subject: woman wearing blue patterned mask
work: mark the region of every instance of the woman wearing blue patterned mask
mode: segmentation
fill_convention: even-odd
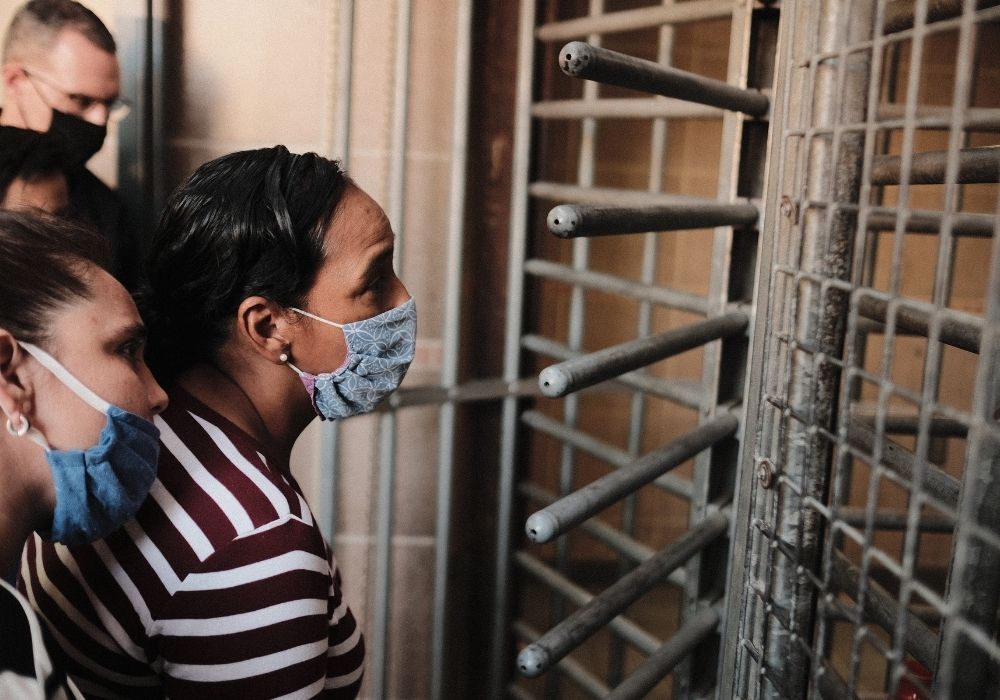
[[[134,305],[124,288],[102,268],[103,238],[85,229],[42,215],[0,212],[0,387],[0,488],[0,567],[5,578],[12,578],[27,536],[33,529],[50,542],[81,543],[110,534],[131,518],[145,498],[156,475],[159,433],[151,421],[168,401],[143,361],[144,329]],[[47,631],[22,598],[4,581],[0,589],[0,697],[76,697],[76,691],[54,663],[44,642]]]
[[[101,546],[72,548],[74,566],[68,566],[55,547],[36,539],[28,553],[39,610],[77,620],[70,673],[96,694],[130,696],[153,685],[168,696],[355,697],[362,681],[364,646],[359,629],[342,594],[337,566],[287,466],[293,443],[314,418],[339,419],[368,411],[399,385],[413,357],[416,328],[415,304],[392,268],[394,235],[383,210],[332,162],[313,154],[295,155],[280,147],[232,154],[203,165],[170,198],[154,239],[140,308],[150,329],[150,363],[171,397],[171,406],[158,420],[162,445],[158,478],[127,539],[108,538]],[[101,580],[101,588],[87,595],[79,581]]]

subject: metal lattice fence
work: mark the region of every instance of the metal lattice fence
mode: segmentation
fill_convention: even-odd
[[[721,697],[886,697],[987,698],[1000,693],[997,604],[1000,593],[1000,371],[1000,248],[997,244],[1000,167],[1000,88],[994,57],[1000,17],[996,3],[831,1],[784,4],[762,237],[760,287],[751,358],[747,421],[736,522]]]

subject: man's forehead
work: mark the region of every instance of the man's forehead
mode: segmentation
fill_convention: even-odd
[[[56,36],[50,45],[46,57],[47,69],[52,73],[52,77],[64,82],[59,86],[69,90],[88,94],[87,89],[92,92],[117,93],[119,86],[119,68],[117,57],[94,44],[81,31],[71,28],[64,28]],[[104,95],[93,94],[99,98]]]

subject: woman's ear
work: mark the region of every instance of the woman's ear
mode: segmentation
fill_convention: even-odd
[[[237,311],[236,324],[237,322],[236,334],[256,352],[275,364],[280,363],[279,356],[288,346],[287,330],[288,326],[285,309],[271,300],[260,296],[252,296],[243,300]]]
[[[25,380],[25,365],[26,353],[21,349],[13,335],[4,329],[0,328],[0,409],[6,418],[16,425],[20,423],[23,416],[30,411],[28,384]]]

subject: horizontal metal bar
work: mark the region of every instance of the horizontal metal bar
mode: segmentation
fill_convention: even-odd
[[[448,388],[437,385],[430,385],[400,388],[375,410],[382,411],[406,407],[453,402],[462,403],[484,401],[495,401],[511,396],[525,397],[538,395],[537,379],[533,378],[524,378],[511,383],[500,379],[473,380]]]
[[[759,117],[763,116],[769,111],[769,98],[761,92],[732,86],[725,82],[709,78],[579,41],[567,43],[559,52],[559,67],[569,76],[713,106]]]
[[[925,467],[923,490],[951,507],[956,507],[958,500],[960,481],[931,463],[927,463]],[[890,439],[884,438],[881,441],[881,464],[892,469],[898,475],[910,481],[913,479],[915,457],[912,452]],[[847,428],[847,440],[850,445],[868,455],[872,455],[876,442],[876,435],[873,430],[857,422],[850,422]]]
[[[908,530],[908,515],[904,512],[897,512],[893,513],[881,511],[875,514],[873,522],[875,530]],[[955,528],[955,519],[944,516],[934,517],[923,516],[920,520],[917,529],[922,532],[952,533]],[[852,526],[863,529],[867,523],[867,514],[865,508],[842,507],[837,512],[838,519]]]
[[[1000,109],[995,108],[971,107],[962,109],[960,123],[966,130],[993,130],[1000,129]],[[950,129],[953,118],[953,108],[945,106],[925,106],[916,106],[915,115],[918,129]],[[906,103],[883,103],[877,109],[877,121],[906,120]]]
[[[985,183],[1000,183],[1000,146],[961,149],[958,153],[958,172],[956,182],[962,184]],[[913,153],[909,178],[909,184],[945,184],[946,170],[948,155],[947,151]],[[873,158],[871,172],[871,185],[899,185],[901,180],[902,157],[897,155],[878,155]]]
[[[915,0],[896,0],[887,4],[884,21],[884,30],[885,34],[900,32],[914,27],[916,5]],[[963,0],[927,0],[926,23],[932,23],[956,17],[962,14],[964,4]],[[977,10],[993,7],[1000,4],[997,0],[978,0],[975,6]]]
[[[557,100],[537,102],[531,107],[531,116],[541,119],[580,119],[587,118],[610,119],[719,119],[725,114],[724,110],[706,105],[701,105],[681,100],[658,97],[652,98],[610,98],[590,100]]]
[[[577,269],[558,263],[532,258],[524,263],[525,272],[536,276],[611,294],[615,294],[701,315],[708,314],[708,302],[707,297],[654,285],[636,282],[605,273]]]
[[[869,576],[867,580],[865,598],[861,612],[863,618],[875,624],[893,636],[899,614],[899,603],[879,584]],[[938,640],[937,634],[913,614],[907,614],[903,643],[904,649],[928,669],[936,669],[936,655]],[[861,570],[857,567],[840,552],[835,550],[831,568],[831,583],[839,590],[845,593],[857,602],[861,574]]]
[[[535,700],[535,697],[527,691],[514,683],[509,683],[505,689],[508,698],[515,700]]]
[[[523,422],[533,428],[567,444],[575,449],[583,451],[617,468],[623,468],[633,461],[628,453],[605,443],[584,432],[571,428],[536,411],[526,411],[520,416]],[[653,482],[655,486],[686,500],[690,500],[693,487],[690,481],[672,474],[666,474]]]
[[[673,570],[701,551],[728,530],[729,517],[721,511],[715,511],[674,543],[624,576],[544,635],[538,640],[521,651],[518,657],[517,665],[522,674],[531,677],[538,676],[617,616],[636,600],[657,585]]]
[[[688,433],[645,455],[626,467],[613,471],[531,515],[526,522],[525,529],[529,539],[537,543],[546,543],[563,534],[577,525],[712,446],[735,433],[739,425],[738,417],[730,413],[724,413],[705,423]]]
[[[633,9],[554,22],[542,25],[536,29],[535,34],[538,39],[545,42],[563,40],[598,33],[606,34],[660,26],[667,24],[677,24],[731,16],[734,8],[732,0],[691,0],[693,1],[664,6]]]
[[[721,619],[719,608],[708,607],[701,610],[688,620],[683,625],[666,643],[650,655],[647,659],[607,696],[608,700],[631,700],[645,697],[660,682],[699,644],[716,630]]]
[[[920,416],[913,414],[889,413],[885,416],[884,429],[887,434],[898,434],[917,435],[920,430]],[[967,436],[969,426],[956,419],[935,416],[931,418],[928,428],[928,434],[933,437],[950,437],[963,438]],[[873,429],[876,423],[876,410],[874,406],[859,404],[852,404],[850,411],[851,420],[857,421]]]
[[[610,206],[668,206],[687,203],[697,204],[705,200],[701,197],[618,188],[585,187],[545,181],[539,181],[529,185],[529,194],[537,198],[558,202],[566,202]]]
[[[626,387],[668,400],[688,408],[699,409],[702,393],[701,384],[678,379],[666,380],[635,372],[620,375],[614,380]],[[582,353],[574,352],[564,345],[540,336],[530,334],[522,337],[522,344],[525,349],[558,359],[569,359],[582,356]]]
[[[938,340],[943,343],[978,354],[980,346],[981,331],[979,318],[952,310],[948,310],[939,321],[939,331]],[[895,309],[894,319],[896,328],[928,338],[930,330],[931,313],[910,305],[898,304]],[[857,303],[858,312],[861,316],[883,324],[887,323],[889,302],[883,299],[866,295],[860,297]]]
[[[708,201],[701,204],[684,204],[667,207],[604,207],[574,204],[561,204],[550,210],[546,221],[551,233],[562,239],[593,236],[693,229],[708,229],[722,226],[745,227],[756,223],[759,213],[756,207],[750,204],[728,203]]]
[[[558,593],[581,609],[595,601],[595,596],[573,582],[562,574],[546,564],[538,558],[524,551],[516,551],[514,555],[516,563],[526,572],[550,589]],[[616,613],[605,622],[608,628],[637,649],[647,654],[651,653],[662,644],[661,640],[641,628],[633,621]]]
[[[653,549],[598,519],[590,519],[580,524],[580,529],[607,546],[620,555],[635,563],[640,563],[656,554]],[[559,500],[557,495],[535,484],[528,482],[522,482],[518,487],[519,492],[524,496],[532,501],[541,505],[546,506]],[[670,575],[670,582],[679,586],[683,585],[685,578],[683,569],[677,569]]]
[[[991,238],[1000,224],[995,216],[984,214],[956,213],[951,216],[951,232],[953,236],[984,238]],[[942,231],[945,224],[945,217],[943,213],[935,212],[912,211],[903,223],[905,232],[936,234]],[[870,210],[867,222],[868,229],[883,231],[892,231],[896,229],[897,218],[903,213],[891,210]]]
[[[591,697],[596,698],[605,698],[611,689],[584,666],[584,665],[567,656],[556,665],[562,673]],[[512,625],[514,633],[520,638],[527,641],[536,639],[541,635],[538,631],[523,621],[515,620]]]
[[[539,386],[544,396],[559,397],[619,376],[716,340],[744,334],[750,318],[743,312],[735,311],[659,334],[627,342],[552,365],[542,370],[539,375]]]

